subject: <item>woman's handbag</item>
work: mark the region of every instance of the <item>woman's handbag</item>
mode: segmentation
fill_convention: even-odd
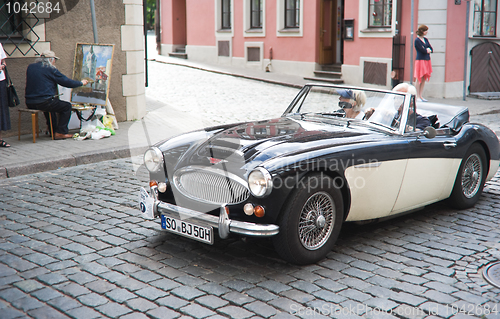
[[[4,66],[5,78],[6,76],[7,83],[6,87],[8,103],[9,107],[15,107],[20,104],[20,101],[15,88],[8,73],[7,68],[8,67]]]

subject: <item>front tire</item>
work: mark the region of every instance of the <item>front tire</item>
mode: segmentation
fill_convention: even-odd
[[[316,262],[324,258],[332,249],[339,234],[343,220],[343,203],[341,191],[332,178],[319,174],[313,174],[303,178],[291,195],[290,199],[282,211],[278,222],[280,229],[279,234],[272,238],[276,250],[284,260],[296,264],[308,264]]]
[[[473,207],[480,197],[482,192],[487,174],[487,163],[485,151],[479,144],[473,144],[469,149],[463,159],[458,172],[452,193],[449,199],[450,205],[455,208],[462,209]]]

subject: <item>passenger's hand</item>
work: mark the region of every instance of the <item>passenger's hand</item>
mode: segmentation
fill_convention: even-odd
[[[366,112],[365,110],[365,115],[363,119],[364,119],[368,120],[372,115],[375,111],[375,109],[373,108],[368,109]]]
[[[84,79],[81,81],[83,85],[84,86],[88,84],[88,80]]]

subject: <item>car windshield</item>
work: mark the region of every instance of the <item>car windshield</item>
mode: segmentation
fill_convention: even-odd
[[[407,95],[395,92],[379,90],[343,87],[307,85],[303,89],[297,96],[295,100],[285,113],[284,115],[300,114],[303,119],[308,116],[336,118],[347,120],[354,120],[350,123],[369,123],[384,127],[395,131],[400,129],[401,121],[406,120],[404,106],[410,102],[405,103],[405,99],[409,100]]]

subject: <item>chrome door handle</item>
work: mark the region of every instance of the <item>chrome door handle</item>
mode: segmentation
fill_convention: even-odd
[[[444,146],[445,148],[449,148],[456,147],[457,146],[456,142],[444,142]]]

